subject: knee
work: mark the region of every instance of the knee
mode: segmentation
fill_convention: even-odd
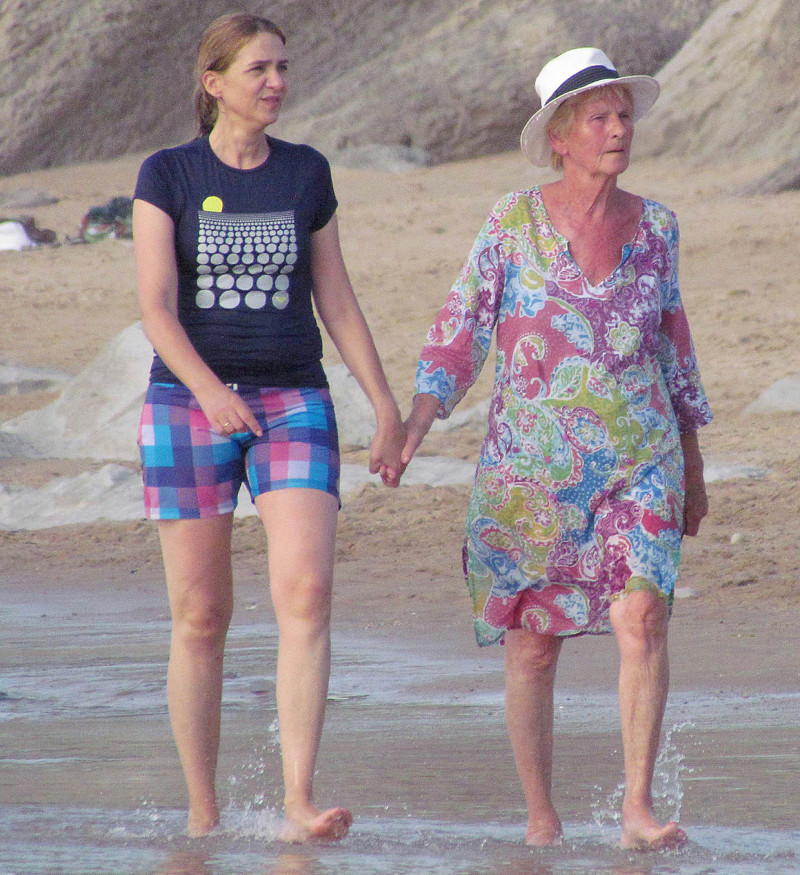
[[[519,675],[538,676],[554,674],[556,669],[561,647],[561,639],[554,636],[544,635],[530,632],[526,630],[510,630],[506,636],[506,667]]]
[[[232,614],[232,605],[226,600],[195,598],[190,597],[184,599],[177,605],[173,607],[173,630],[185,643],[200,647],[209,646],[215,647],[223,644],[229,627]]]
[[[647,649],[663,644],[667,639],[668,616],[668,606],[665,598],[649,592],[632,592],[621,598],[612,605],[610,616],[613,627],[621,643],[625,643],[629,646]]]
[[[312,574],[297,573],[289,579],[274,581],[272,585],[273,601],[279,625],[291,623],[322,628],[327,628],[330,622],[332,581],[328,578]]]

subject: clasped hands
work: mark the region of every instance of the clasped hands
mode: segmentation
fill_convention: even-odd
[[[397,487],[407,467],[436,418],[440,403],[437,397],[427,394],[418,394],[414,399],[411,413],[404,423],[397,421],[383,430],[380,424],[372,442],[370,456],[370,473],[379,473],[384,484],[389,487]]]

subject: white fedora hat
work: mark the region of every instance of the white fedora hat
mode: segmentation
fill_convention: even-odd
[[[537,166],[547,166],[552,152],[547,132],[547,126],[556,109],[568,98],[590,89],[617,83],[627,86],[633,98],[633,122],[638,121],[654,105],[661,87],[653,77],[646,75],[620,76],[607,55],[597,48],[585,47],[570,50],[549,61],[542,69],[535,81],[535,89],[541,101],[541,108],[529,119],[521,134],[521,149],[530,161]]]

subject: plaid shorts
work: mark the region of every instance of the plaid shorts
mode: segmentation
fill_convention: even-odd
[[[261,438],[248,431],[224,437],[213,430],[193,394],[184,385],[156,383],[149,386],[142,414],[138,439],[143,469],[145,515],[151,519],[196,519],[230,513],[235,509],[241,484],[246,484],[252,498],[269,491],[296,487],[322,490],[339,499],[339,478],[340,466],[337,431],[332,402],[328,389],[304,388],[263,388],[238,384],[233,387],[252,410],[263,431]]]

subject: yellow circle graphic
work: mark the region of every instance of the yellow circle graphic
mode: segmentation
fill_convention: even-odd
[[[204,211],[221,213],[223,210],[223,201],[217,196],[209,196],[203,201],[202,208]]]
[[[272,297],[272,303],[275,308],[279,310],[283,310],[288,306],[289,300],[289,295],[284,291],[277,291]]]

